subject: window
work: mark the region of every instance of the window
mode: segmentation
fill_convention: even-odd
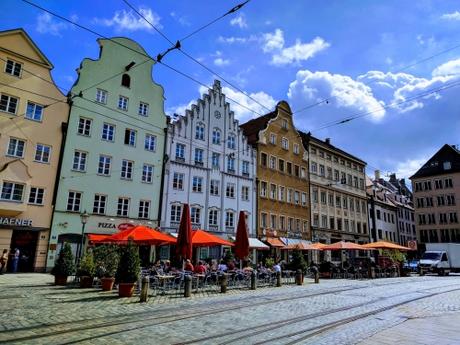
[[[267,154],[262,152],[261,155],[261,159],[260,164],[264,167],[268,166],[267,165]]]
[[[455,195],[446,195],[446,197],[447,205],[452,206],[452,205],[456,205],[455,199]]]
[[[140,200],[139,203],[138,218],[146,219],[150,218],[149,217],[150,201],[144,200]]]
[[[73,170],[84,172],[86,169],[86,165],[87,153],[85,152],[80,151],[76,151],[74,152],[73,165]]]
[[[289,150],[289,143],[288,139],[284,138],[282,138],[281,145],[282,143],[282,148],[285,150]]]
[[[87,118],[80,117],[79,120],[77,132],[80,135],[86,136],[90,136],[91,132],[91,130],[92,120]]]
[[[300,177],[300,167],[298,165],[294,165],[294,174],[296,177]]]
[[[123,179],[132,180],[132,175],[134,162],[133,161],[123,160],[122,159],[121,178]]]
[[[339,176],[339,172],[338,170],[334,170],[334,179],[335,181],[339,181],[340,180]]]
[[[35,157],[35,161],[43,163],[49,163],[50,159],[50,157],[51,147],[46,145],[41,144],[37,144],[36,147]]]
[[[277,218],[276,215],[272,215],[274,214],[270,215],[270,228],[272,229],[276,229],[277,227],[277,220],[276,222]]]
[[[203,165],[203,157],[204,151],[202,149],[196,148],[195,147],[194,158],[195,164]]]
[[[125,134],[124,143],[125,145],[134,146],[136,145],[136,131],[132,129],[125,129]]]
[[[196,124],[195,139],[201,140],[204,140],[204,136],[205,128],[203,124],[198,124],[197,126]]]
[[[365,179],[361,178],[359,180],[359,187],[362,191],[363,190],[365,189],[364,184],[364,180]]]
[[[440,206],[444,206],[445,204],[444,196],[440,195],[442,196],[437,196],[437,205]]]
[[[44,188],[35,187],[31,187],[30,189],[29,198],[29,204],[42,205],[43,205],[44,193]]]
[[[376,213],[377,219],[381,219],[381,211],[380,210],[376,210]]]
[[[349,198],[349,202],[350,210],[353,211],[355,210],[355,203],[353,198]]]
[[[328,196],[328,200],[329,198],[328,202],[329,206],[332,206],[333,208],[334,204],[334,197],[333,193],[329,193]]]
[[[108,176],[110,175],[111,161],[111,156],[101,155],[99,156],[98,173],[100,175]]]
[[[234,226],[234,212],[232,211],[226,211],[225,222],[225,226],[233,228]]]
[[[0,111],[7,112],[7,113],[16,114],[17,107],[18,103],[18,98],[3,94],[1,94],[0,101]]]
[[[301,178],[307,178],[306,168],[302,167],[301,170]]]
[[[98,214],[105,214],[106,210],[107,196],[105,195],[99,194],[95,194],[94,198],[93,207],[93,213]]]
[[[298,144],[294,144],[293,146],[293,150],[294,154],[299,154],[300,150],[299,152],[299,146]]]
[[[242,186],[242,192],[241,190],[242,200],[245,201],[249,201],[249,187],[247,186]]]
[[[209,225],[217,226],[218,224],[218,210],[216,209],[210,209],[209,211],[209,215],[208,219]]]
[[[179,190],[183,190],[184,174],[180,173],[174,172],[173,177],[173,189]]]
[[[120,216],[127,217],[129,212],[129,205],[130,201],[129,198],[120,197],[119,199],[118,197],[117,210],[117,215]]]
[[[7,73],[13,76],[20,77],[21,75],[22,68],[22,64],[18,62],[8,59],[7,60],[5,67],[5,73]]]
[[[353,179],[353,186],[356,188],[358,188],[358,177],[354,176]]]
[[[195,192],[202,192],[202,181],[203,181],[202,177],[200,177],[194,176],[192,180],[192,191]]]
[[[341,208],[341,196],[337,195],[336,198],[336,207]]]
[[[261,181],[260,184],[260,196],[265,197],[267,196],[267,182]]]
[[[318,191],[317,189],[313,189],[312,195],[313,201],[314,203],[318,203]]]
[[[314,214],[313,217],[313,226],[318,227],[319,225],[319,216],[318,214]]]
[[[147,183],[151,183],[153,182],[153,178],[154,166],[149,164],[145,164],[143,165],[142,176],[142,182]]]
[[[294,226],[293,225],[294,219],[292,218],[288,218],[288,231],[292,231],[294,230]]]
[[[236,147],[236,140],[234,135],[232,134],[231,133],[228,137],[227,146],[229,149],[235,149]]]
[[[277,195],[277,186],[274,184],[270,184],[270,198],[272,199],[276,199]]]
[[[262,228],[267,228],[267,214],[265,213],[261,213],[261,219],[260,223]]]
[[[294,201],[296,205],[299,205],[300,201],[300,193],[297,191],[295,191],[294,194]]]
[[[182,210],[182,205],[173,204],[172,206],[171,204],[171,212],[170,214],[171,222],[180,222]]]
[[[104,140],[113,142],[114,140],[115,129],[115,125],[107,123],[104,123],[103,126],[101,139]]]
[[[285,168],[285,161],[281,159],[278,160],[278,165],[279,171],[284,172]]]
[[[123,96],[119,96],[118,104],[118,108],[122,110],[127,111],[128,109],[128,104],[129,100],[128,98]]]
[[[96,102],[103,103],[101,104],[106,104],[107,102],[107,91],[101,89],[97,89],[96,92]]]
[[[453,183],[451,178],[446,178],[444,181],[444,188],[453,188]]]
[[[455,212],[450,212],[449,215],[449,222],[452,223],[458,223],[457,213]]]
[[[220,162],[220,154],[218,153],[213,152],[212,155],[212,167],[218,169],[220,165],[219,160]]]
[[[335,228],[335,219],[334,217],[330,217],[329,220],[329,225],[330,229],[334,230]]]
[[[301,196],[301,198],[302,206],[306,206],[307,204],[307,195],[306,193],[302,193]]]
[[[353,175],[349,174],[347,176],[347,184],[350,186],[352,186],[352,176]]]
[[[234,157],[229,155],[227,163],[227,168],[228,172],[233,172],[234,174],[235,170],[235,159]]]
[[[226,197],[231,198],[235,198],[235,184],[231,183],[227,183],[226,188]]]
[[[293,201],[293,191],[292,189],[288,189],[287,197],[287,201],[288,203],[292,203]]]
[[[68,196],[67,207],[67,211],[75,212],[79,212],[80,211],[80,207],[82,194],[81,192],[73,191],[69,191]]]
[[[270,133],[270,143],[274,145],[276,145],[276,134],[272,133]]]
[[[1,199],[4,200],[22,202],[24,186],[25,185],[17,183],[9,182],[3,182],[1,194]]]
[[[311,162],[310,168],[311,166],[311,172],[313,173],[317,173],[317,163],[315,162]]]
[[[128,74],[124,74],[122,75],[121,86],[123,86],[129,88],[130,88],[130,76]]]
[[[176,159],[184,160],[185,158],[185,146],[186,145],[177,143],[176,146]]]
[[[287,162],[286,165],[286,170],[287,174],[291,175],[292,173],[292,164],[291,162]]]
[[[280,224],[279,225],[280,230],[285,231],[286,229],[286,223],[285,216],[280,216],[279,221]]]
[[[323,165],[321,165],[319,166],[320,176],[324,177],[325,175],[325,166]]]
[[[27,106],[26,115],[25,113],[25,118],[36,121],[40,121],[42,120],[43,110],[44,109],[42,105],[39,105],[28,101]]]
[[[149,104],[142,102],[140,102],[139,105],[138,114],[142,116],[148,116],[149,110]]]
[[[210,194],[216,196],[220,195],[219,194],[219,189],[220,181],[218,180],[211,180],[210,183]]]
[[[284,203],[285,197],[285,187],[283,186],[279,186],[278,191],[278,199],[279,201],[283,201]]]
[[[218,145],[220,145],[221,141],[221,131],[219,129],[215,128],[213,129],[212,138],[212,143]]]
[[[191,207],[191,223],[196,224],[200,224],[200,215],[201,209],[197,207]]]
[[[276,169],[276,157],[272,156],[270,156],[270,164],[269,162],[270,166],[269,164],[270,169],[274,169],[272,170]]]
[[[151,134],[146,134],[145,136],[144,147],[146,150],[154,152],[156,149],[156,136],[155,136]]]
[[[324,205],[326,205],[327,201],[327,195],[325,191],[321,191],[320,198],[321,196],[321,203]]]
[[[323,228],[327,228],[328,226],[327,221],[327,217],[326,215],[322,215],[321,218],[321,227]]]
[[[285,119],[283,119],[282,122],[282,128],[287,130],[288,128],[288,121]]]

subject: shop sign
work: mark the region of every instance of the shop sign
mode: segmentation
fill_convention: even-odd
[[[7,217],[0,217],[0,225],[19,226],[27,227],[31,227],[32,225],[32,220],[28,219],[9,218]]]
[[[409,240],[411,241],[408,241],[408,247],[412,250],[417,250],[417,241],[413,240]]]
[[[109,229],[116,229],[116,225],[114,223],[110,223],[100,222],[98,224],[98,228]]]
[[[135,226],[134,224],[128,223],[122,223],[118,225],[118,230],[122,231],[134,228]]]

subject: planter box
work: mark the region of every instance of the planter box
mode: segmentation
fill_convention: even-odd
[[[119,297],[132,297],[134,290],[135,283],[119,283],[119,288],[118,286],[119,292]]]
[[[80,279],[80,288],[92,288],[94,279],[93,277],[85,276],[81,276]]]
[[[110,291],[114,288],[113,287],[115,281],[115,278],[101,278],[101,286],[103,291]]]
[[[55,275],[57,276],[54,276],[55,281],[55,285],[63,286],[67,285],[67,280],[68,276],[61,276]]]

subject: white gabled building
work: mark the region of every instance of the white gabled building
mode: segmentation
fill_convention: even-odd
[[[256,155],[243,133],[222,92],[220,82],[216,80],[212,89],[187,110],[185,116],[180,116],[168,125],[166,149],[167,160],[164,178],[162,206],[161,229],[170,232],[176,232],[180,222],[183,203],[189,203],[193,228],[199,228],[217,234],[226,239],[235,235],[240,210],[245,211],[250,235],[255,235],[256,200],[255,195],[255,163]]]

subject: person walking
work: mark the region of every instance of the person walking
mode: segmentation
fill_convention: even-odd
[[[3,271],[7,264],[8,256],[8,250],[6,249],[4,249],[2,254],[0,258],[0,274],[3,274]]]
[[[13,256],[12,268],[12,272],[15,273],[18,271],[18,265],[20,256],[20,252],[18,248],[15,248]]]

